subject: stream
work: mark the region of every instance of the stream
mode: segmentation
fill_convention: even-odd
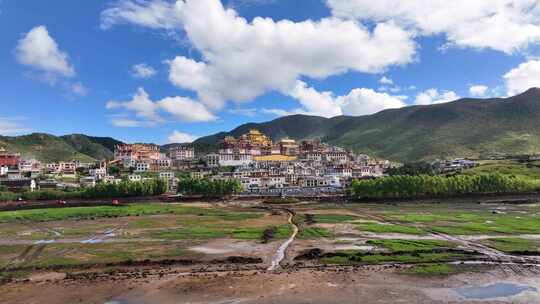
[[[281,261],[285,258],[285,255],[286,251],[291,244],[294,240],[299,230],[297,225],[293,223],[293,216],[294,216],[293,212],[286,210],[289,214],[288,223],[292,225],[293,227],[293,232],[290,238],[281,245],[278,249],[273,259],[272,258],[271,266],[266,270],[271,271],[273,271],[277,269],[280,265]]]

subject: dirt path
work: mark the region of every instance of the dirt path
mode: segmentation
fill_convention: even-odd
[[[291,245],[299,231],[298,227],[293,221],[294,214],[292,211],[288,210],[287,211],[289,214],[288,223],[292,225],[293,227],[293,232],[289,239],[282,244],[278,249],[273,259],[272,259],[270,267],[266,270],[271,271],[273,271],[280,267],[280,265],[281,261],[285,258],[285,254],[287,249]]]

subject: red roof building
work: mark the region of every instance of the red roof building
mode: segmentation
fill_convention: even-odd
[[[0,167],[2,166],[6,166],[12,168],[17,168],[21,159],[21,155],[18,153],[11,153],[7,152],[3,149],[0,148]]]

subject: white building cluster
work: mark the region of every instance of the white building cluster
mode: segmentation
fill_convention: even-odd
[[[173,145],[166,151],[157,145],[143,144],[122,144],[115,147],[114,160],[93,162],[69,161],[42,164],[38,160],[22,159],[19,154],[0,151],[0,184],[7,185],[10,190],[16,191],[26,187],[32,189],[62,189],[86,187],[92,187],[99,183],[118,183],[124,180],[136,182],[154,178],[164,179],[168,181],[170,192],[175,193],[180,177],[222,179],[226,180],[235,179],[241,183],[245,194],[296,193],[304,194],[341,193],[350,185],[353,179],[381,177],[390,164],[388,161],[372,159],[366,155],[359,155],[347,150],[322,143],[318,140],[309,140],[300,142],[287,138],[275,142],[258,130],[252,130],[237,138],[227,137],[222,140],[217,153],[196,155],[194,147],[190,145]]]
[[[318,140],[308,140],[297,144],[294,140],[285,139],[275,144],[266,136],[257,130],[252,130],[238,139],[227,137],[221,142],[218,153],[207,154],[204,158],[207,167],[190,173],[193,178],[235,179],[240,181],[246,194],[285,193],[332,193],[344,191],[355,178],[374,178],[383,176],[385,169],[390,166],[390,162],[372,159],[366,155],[359,155],[347,150],[322,143]],[[229,170],[216,170],[220,167]]]

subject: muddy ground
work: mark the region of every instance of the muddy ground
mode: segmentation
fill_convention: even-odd
[[[483,201],[463,203],[428,202],[401,204],[370,204],[302,203],[289,206],[269,206],[253,201],[237,201],[233,203],[138,204],[136,211],[120,213],[116,210],[84,209],[77,215],[60,210],[45,214],[33,213],[0,213],[0,303],[321,303],[478,303],[540,303],[540,204],[529,202],[522,204]]]
[[[480,303],[538,303],[540,296],[540,280],[538,276],[540,269],[524,268],[520,274],[516,273],[510,268],[498,267],[446,277],[426,278],[400,274],[399,268],[388,266],[366,266],[357,268],[300,269],[288,272],[270,272],[253,270],[199,273],[187,275],[182,273],[183,269],[168,269],[166,274],[150,271],[135,278],[117,278],[113,275],[93,280],[81,279],[66,279],[54,274],[37,276],[29,282],[8,284],[0,287],[2,303],[121,303],[125,304],[162,303],[348,303]],[[487,294],[487,298],[467,298],[466,291],[476,287],[477,296],[483,296]],[[493,298],[492,286],[503,286],[502,293]]]

